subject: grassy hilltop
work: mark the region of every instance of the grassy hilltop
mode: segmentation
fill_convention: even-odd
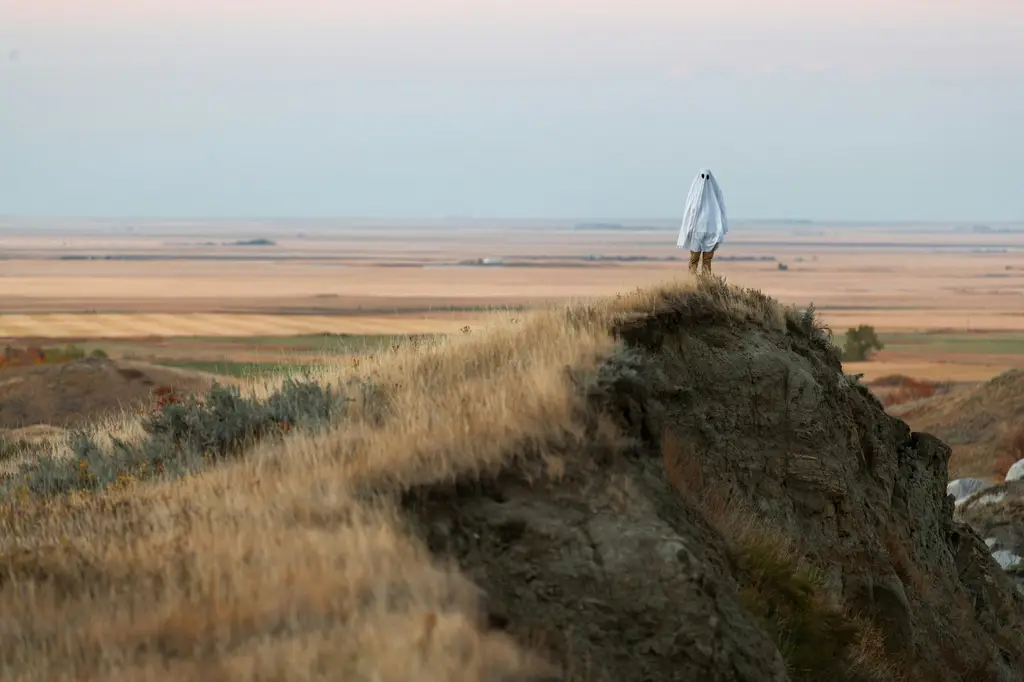
[[[1012,681],[1024,673],[1024,602],[974,533],[955,521],[945,492],[949,447],[887,415],[869,391],[844,374],[833,341],[812,315],[716,280],[680,281],[591,304],[495,315],[490,325],[450,337],[410,341],[368,359],[327,361],[293,377],[272,376],[165,393],[161,404],[36,440],[4,441],[0,497],[0,670],[11,680],[371,680],[380,681],[841,680],[870,682],[979,679]]]

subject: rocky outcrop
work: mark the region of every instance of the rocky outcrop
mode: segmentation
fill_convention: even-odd
[[[683,504],[661,475],[625,461],[611,467],[573,457],[573,472],[556,482],[530,483],[513,475],[485,488],[455,488],[411,495],[406,501],[433,551],[456,558],[463,571],[487,592],[489,624],[509,631],[560,665],[567,678],[610,682],[620,680],[778,682],[790,679],[782,654],[756,617],[744,608],[723,539],[695,508]]]
[[[1018,481],[1024,479],[1024,460],[1019,460],[1010,466],[1005,476],[1005,480],[1010,481]]]
[[[541,446],[548,455],[542,468],[532,456],[489,483],[412,491],[404,505],[437,553],[454,558],[488,594],[491,623],[541,647],[562,664],[570,679],[733,680],[840,679],[855,680],[1018,680],[1024,678],[1024,601],[971,527],[954,519],[953,499],[947,495],[949,447],[886,413],[869,391],[845,375],[830,340],[809,315],[784,312],[762,295],[707,282],[696,291],[668,293],[649,310],[621,319],[615,330],[623,345],[592,380],[581,385],[589,397],[582,415],[589,436]],[[775,554],[771,537],[743,544],[721,520],[720,509],[743,510],[792,546],[792,562]],[[855,627],[880,634],[884,644],[872,660],[839,632]],[[812,660],[815,648],[835,646],[831,661]],[[610,436],[609,419],[629,438],[625,445]],[[792,609],[793,617],[775,618],[780,609]]]
[[[958,518],[973,527],[984,540],[993,557],[1001,567],[1015,582],[1020,590],[1024,591],[1024,528],[1024,481],[1008,480],[975,493],[958,505],[957,514]]]
[[[954,504],[958,506],[975,493],[990,486],[992,484],[982,479],[974,478],[963,478],[950,481],[947,485],[947,495],[953,496]]]
[[[661,309],[623,328],[622,335],[633,348],[629,375],[646,390],[642,422],[631,419],[633,431],[654,446],[649,434],[670,431],[692,446],[704,479],[743,499],[778,524],[827,572],[829,589],[852,610],[867,615],[884,630],[890,651],[919,661],[918,671],[933,680],[957,679],[956,675],[975,675],[994,680],[1019,679],[1024,672],[1024,603],[990,558],[984,543],[969,527],[953,520],[953,501],[946,496],[948,447],[930,435],[911,432],[905,423],[888,415],[866,389],[847,379],[824,333],[791,317],[778,329],[707,313],[730,308],[715,302],[728,294],[710,287],[700,294],[665,301]]]

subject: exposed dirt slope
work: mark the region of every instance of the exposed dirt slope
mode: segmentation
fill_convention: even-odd
[[[88,358],[62,364],[42,365],[8,368],[0,372],[0,429],[14,429],[41,424],[63,427],[80,425],[119,410],[134,408],[146,401],[155,387],[166,386],[188,393],[206,390],[214,379],[213,375],[131,362],[117,362],[103,358]]]
[[[1011,453],[1003,452],[1001,441],[1010,433],[1024,427],[1024,370],[1014,369],[969,389],[927,399],[890,411],[907,421],[914,429],[933,433],[952,447],[953,455],[950,466],[952,478],[973,476],[1002,478],[1006,468],[1015,459]]]
[[[895,679],[895,673],[882,671],[884,659],[913,661],[904,674],[921,680],[1018,679],[1024,674],[1024,604],[971,529],[954,523],[946,494],[948,447],[888,416],[867,390],[847,380],[824,335],[807,319],[782,315],[772,302],[709,284],[697,292],[670,294],[617,330],[626,345],[602,370],[590,393],[594,409],[615,416],[637,445],[628,454],[573,457],[566,478],[557,485],[530,485],[509,475],[483,490],[465,489],[426,506],[432,546],[454,554],[468,573],[491,594],[501,618],[558,643],[557,652],[578,666],[581,658],[614,679],[729,680],[813,679],[826,673],[840,679]],[[743,597],[764,565],[743,566],[736,556],[752,548],[729,536],[729,524],[715,523],[715,508],[750,510],[789,537],[802,560],[822,571],[821,597],[839,607],[835,622],[823,617],[814,627],[837,630],[861,620],[884,635],[889,654],[865,653],[863,640],[846,645],[814,632],[772,632],[774,604],[755,614]],[[805,649],[834,646],[834,669]],[[793,669],[803,656],[816,670]],[[789,637],[790,650],[779,653],[774,646]]]
[[[984,680],[1007,682],[1024,677],[1024,602],[974,533],[954,521],[946,490],[948,447],[886,415],[872,395],[845,377],[831,347],[811,317],[783,310],[773,300],[712,281],[640,292],[601,304],[541,313],[424,348],[405,350],[360,370],[374,383],[352,403],[348,419],[329,432],[296,437],[186,480],[111,490],[96,497],[0,506],[0,615],[0,668],[17,680],[356,680],[437,682],[800,681],[870,682]]]

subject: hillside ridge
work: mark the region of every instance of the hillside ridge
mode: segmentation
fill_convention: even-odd
[[[759,292],[732,287],[718,279],[684,280],[598,302],[495,318],[493,324],[453,338],[401,348],[371,361],[324,366],[318,378],[345,393],[344,415],[326,426],[255,443],[237,458],[200,470],[172,470],[154,482],[126,482],[55,498],[15,496],[0,505],[0,613],[17,614],[0,634],[0,661],[12,679],[195,680],[283,679],[468,680],[600,682],[615,680],[841,680],[867,682],[981,679],[1011,682],[1024,676],[1024,601],[973,530],[955,520],[946,489],[950,449],[888,414],[864,386],[844,374],[829,334],[810,312],[786,308]],[[70,633],[57,633],[54,623],[75,623]]]

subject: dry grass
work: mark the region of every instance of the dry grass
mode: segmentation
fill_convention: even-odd
[[[1020,415],[1024,409],[1024,372],[1014,370],[1002,374],[982,384],[934,397],[920,403],[911,403],[893,412],[908,423],[914,430],[932,433],[951,444],[953,452],[949,463],[950,479],[963,477],[1002,478],[1021,450],[1014,434],[1020,427]]]
[[[828,678],[852,682],[902,682],[905,678],[886,650],[883,636],[874,625],[853,613],[828,593],[819,569],[805,560],[805,554],[790,537],[740,501],[725,495],[722,489],[705,479],[701,467],[701,458],[691,445],[671,432],[666,432],[661,443],[663,465],[668,479],[679,492],[698,504],[729,544],[740,568],[741,601],[750,612],[759,618],[783,655],[793,680],[815,681]],[[894,560],[916,575],[918,589],[926,591],[927,585],[902,546],[893,544]]]
[[[666,431],[663,435],[661,442],[661,450],[664,470],[669,481],[678,492],[691,499],[702,499],[707,491],[704,477],[700,463],[701,459],[694,453],[692,444],[685,442],[671,431]]]
[[[494,472],[518,455],[539,458],[553,477],[563,464],[553,453],[585,437],[582,398],[572,375],[591,373],[616,349],[610,328],[686,294],[724,315],[778,329],[813,321],[764,297],[713,285],[696,290],[688,279],[590,304],[492,317],[487,324],[452,337],[402,346],[368,360],[326,362],[316,370],[322,382],[339,385],[356,376],[369,379],[377,392],[357,395],[345,420],[322,433],[291,433],[280,443],[259,445],[244,458],[176,481],[119,484],[97,494],[7,501],[0,509],[0,676],[14,680],[296,680],[440,680],[516,679],[547,667],[506,636],[484,628],[480,594],[456,569],[433,558],[420,540],[407,533],[388,492]],[[762,617],[800,679],[842,658],[864,673],[858,680],[895,680],[879,655],[877,635],[828,599],[814,572],[787,539],[750,515],[708,504],[709,511],[743,563],[747,607]],[[709,499],[696,454],[668,435],[664,444],[665,467],[675,485],[695,498]],[[131,416],[94,427],[108,437],[139,438],[139,423]],[[284,379],[264,377],[247,388],[256,395],[270,394]]]
[[[897,375],[912,376],[919,380],[941,383],[973,383],[986,381],[999,374],[1021,364],[1020,356],[998,355],[983,356],[986,361],[954,354],[924,353],[911,359],[901,358],[893,358],[885,351],[880,351],[879,356],[867,362],[843,363],[849,374],[862,374],[864,382],[873,384],[879,379]]]
[[[755,512],[734,500],[725,501],[708,490],[704,506],[714,523],[729,543],[738,560],[741,577],[741,601],[750,612],[760,619],[766,631],[771,635],[787,663],[792,680],[811,682],[830,678],[840,682],[903,682],[905,677],[885,650],[883,635],[871,623],[849,612],[843,604],[828,593],[821,570],[804,559],[805,555],[791,538]]]
[[[387,500],[365,497],[359,490],[399,488],[492,471],[516,453],[538,453],[581,434],[579,397],[565,368],[592,370],[613,350],[609,318],[654,294],[638,294],[570,319],[565,309],[545,310],[519,320],[506,316],[468,334],[391,352],[356,367],[350,362],[320,367],[323,382],[337,382],[359,372],[386,393],[384,414],[379,400],[356,400],[345,423],[320,435],[293,434],[281,445],[259,447],[245,459],[175,482],[136,484],[91,496],[13,501],[0,508],[0,659],[5,679],[202,680],[476,680],[539,666],[504,636],[480,628],[478,595],[453,567],[436,563],[419,541],[405,534]],[[129,418],[97,428],[137,436],[137,424]],[[273,390],[270,379],[252,391]]]
[[[204,392],[216,381],[229,384],[235,381],[230,378],[222,378],[206,373],[125,361],[112,362],[104,359],[89,358],[69,364],[48,364],[8,368],[0,372],[0,429],[16,429],[39,424],[67,427],[86,426],[97,419],[118,418],[120,411],[137,408],[149,400],[153,387],[170,386],[184,393]]]
[[[894,568],[901,581],[910,588],[918,598],[927,599],[932,591],[932,584],[916,565],[910,556],[906,548],[906,544],[894,531],[888,530],[883,533],[883,543],[892,559]]]

